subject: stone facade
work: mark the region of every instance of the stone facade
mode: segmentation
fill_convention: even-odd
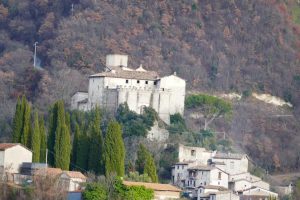
[[[147,71],[141,66],[135,70],[127,67],[128,56],[123,55],[108,55],[106,58],[107,71],[101,73],[92,75],[89,78],[89,85],[88,92],[84,93],[76,93],[72,98],[71,107],[72,109],[89,110],[97,106],[113,111],[116,111],[118,105],[126,102],[130,110],[134,111],[140,115],[143,111],[143,107],[151,107],[157,112],[159,116],[164,122],[169,123],[169,118],[170,114],[179,113],[183,115],[184,109],[185,92],[186,82],[175,74],[169,76],[161,77],[155,72],[151,71]]]

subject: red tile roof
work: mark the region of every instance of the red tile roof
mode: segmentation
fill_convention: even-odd
[[[81,172],[75,171],[66,171],[62,172],[64,173],[71,178],[75,178],[86,179],[86,178]]]
[[[6,150],[7,149],[15,146],[19,144],[17,143],[0,143],[0,150]]]

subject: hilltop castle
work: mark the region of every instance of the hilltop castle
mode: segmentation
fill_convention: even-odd
[[[159,116],[164,122],[169,123],[169,119],[171,114],[179,113],[183,115],[184,109],[185,92],[186,82],[175,74],[163,77],[159,77],[158,73],[153,71],[147,71],[141,66],[136,69],[128,68],[128,55],[106,55],[106,69],[104,72],[92,75],[89,78],[89,85],[88,92],[77,92],[72,96],[71,103],[71,108],[86,111],[98,106],[115,112],[117,108],[120,104],[127,102],[129,109],[139,114],[143,112],[143,107],[151,107],[156,110]]]

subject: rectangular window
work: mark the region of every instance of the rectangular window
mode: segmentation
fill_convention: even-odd
[[[138,85],[140,82],[140,80],[137,80]]]
[[[179,169],[179,165],[177,165],[177,169]]]
[[[127,83],[130,81],[126,80],[126,84]]]
[[[195,150],[191,150],[191,156],[195,156]]]
[[[221,180],[221,177],[222,173],[220,171],[218,174],[218,179]]]
[[[145,81],[145,84],[148,84],[148,81]]]
[[[182,169],[184,169],[184,165],[182,165]]]
[[[157,85],[157,81],[154,81],[154,85]]]

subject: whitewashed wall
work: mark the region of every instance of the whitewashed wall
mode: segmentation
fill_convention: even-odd
[[[213,161],[216,162],[223,162],[226,164],[224,165],[217,165],[218,167],[226,172],[230,175],[242,173],[248,172],[248,158],[246,156],[242,159],[229,159],[213,158]]]
[[[212,158],[212,156],[216,153],[214,152],[208,151],[204,148],[196,147],[190,147],[182,145],[179,145],[179,158],[178,156],[179,162],[190,161],[195,161],[198,163],[196,164],[207,165],[207,161]],[[193,156],[191,152],[192,152],[193,149],[195,151],[195,155]]]
[[[32,152],[25,148],[19,145],[16,145],[16,146],[9,148],[4,151],[4,168],[9,170],[8,171],[8,172],[13,173],[19,173],[20,169],[20,165],[21,166],[23,162],[32,162]]]

